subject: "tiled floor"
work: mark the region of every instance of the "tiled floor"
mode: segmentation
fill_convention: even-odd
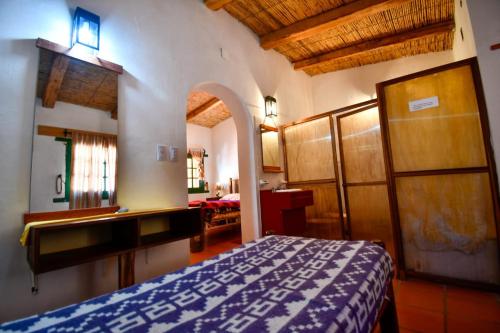
[[[436,332],[443,333],[500,333],[500,295],[416,280],[409,280],[405,281],[395,280],[394,287],[399,324],[401,333],[415,332],[432,333]],[[203,252],[192,254],[190,260],[191,264],[204,260],[240,245],[242,240],[236,233],[210,237],[208,244]]]

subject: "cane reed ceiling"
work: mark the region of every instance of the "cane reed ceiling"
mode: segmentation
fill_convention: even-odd
[[[415,55],[452,49],[455,25],[454,20],[454,0],[204,0],[207,7],[214,10],[223,9],[248,27],[259,36],[261,47],[265,49],[274,49],[288,58],[296,70],[303,70],[310,76]]]
[[[205,92],[197,91],[189,93],[186,118],[188,123],[194,124],[205,127],[211,128],[223,121],[231,117],[231,114],[223,102],[219,99]]]
[[[41,98],[43,107],[54,108],[56,101],[61,101],[110,112],[112,118],[117,119],[117,106],[118,76],[124,72],[121,65],[115,64],[90,55],[82,55],[74,52],[70,48],[39,38],[35,44],[40,50],[37,90],[37,97]]]

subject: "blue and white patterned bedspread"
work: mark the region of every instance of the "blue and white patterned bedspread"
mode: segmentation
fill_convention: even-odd
[[[247,244],[196,265],[113,293],[53,311],[1,325],[0,332],[49,331],[54,332],[251,332],[370,332],[374,324],[385,295],[386,282],[391,272],[391,258],[381,247],[365,241],[333,241],[281,236],[269,236]]]

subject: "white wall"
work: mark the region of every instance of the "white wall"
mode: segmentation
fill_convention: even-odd
[[[203,200],[207,197],[212,196],[212,191],[214,183],[214,177],[213,164],[214,158],[212,146],[212,130],[209,128],[193,124],[187,124],[186,134],[187,136],[187,148],[204,148],[209,156],[204,159],[205,165],[205,180],[208,181],[210,193],[188,194],[189,201],[196,200]]]
[[[63,142],[56,142],[54,137],[51,137],[37,134],[38,125],[52,126],[70,129],[75,129],[112,134],[117,134],[117,120],[111,118],[110,113],[99,110],[62,102],[57,102],[53,109],[45,108],[41,105],[41,98],[36,99],[35,111],[32,164],[30,195],[30,212],[39,212],[61,210],[69,209],[69,202],[54,203],[53,198],[64,196],[64,184],[63,187],[63,193],[58,195],[55,190],[55,181],[58,174],[61,174],[64,181],[66,172],[65,145]],[[108,200],[103,200],[103,206],[107,205]]]
[[[286,59],[273,51],[262,51],[255,35],[224,11],[212,12],[199,0],[142,1],[128,0],[79,1],[67,0],[5,0],[0,2],[0,72],[0,136],[2,140],[0,166],[0,284],[0,322],[75,302],[117,288],[116,260],[111,259],[40,275],[40,293],[33,297],[30,292],[30,273],[25,257],[25,250],[19,246],[18,239],[22,229],[22,215],[28,208],[31,149],[38,52],[34,45],[37,36],[68,46],[70,33],[71,9],[79,5],[102,16],[100,57],[124,65],[125,73],[119,78],[118,125],[120,162],[118,180],[119,204],[134,209],[174,206],[185,206],[187,201],[185,161],[179,158],[177,162],[157,162],[155,158],[156,144],[165,143],[179,147],[179,156],[186,152],[185,110],[188,93],[199,84],[219,83],[233,92],[228,94],[221,88],[212,90],[213,95],[225,95],[228,106],[250,114],[236,117],[240,123],[263,114],[263,96],[273,95],[281,101],[280,112],[291,120],[311,112],[312,102],[310,80],[304,73],[294,72]],[[186,240],[137,253],[136,258],[136,277],[138,281],[181,267],[188,262],[189,246]],[[246,144],[244,158],[239,161],[240,179],[242,171],[255,176],[254,147],[250,137],[238,134],[238,145]],[[248,240],[258,235],[258,228],[244,228]],[[255,202],[244,208],[254,216],[259,216]],[[256,193],[256,189],[248,189],[249,193]]]
[[[213,179],[213,184],[218,183],[224,184],[225,188],[221,193],[228,193],[229,178],[238,179],[239,177],[238,162],[238,151],[236,127],[233,118],[228,118],[212,128],[212,150],[214,174]]]
[[[476,47],[467,2],[468,4],[468,0],[455,0],[455,23],[456,25],[455,30],[453,52],[454,60],[456,61],[476,56]],[[463,33],[463,39],[461,38]]]
[[[484,0],[480,1],[469,1],[468,4],[476,41],[478,59],[487,107],[491,134],[491,140],[495,154],[497,175],[500,175],[500,76],[500,50],[490,51],[490,46],[494,44],[500,43],[500,22],[498,15],[500,12],[500,1],[496,0]]]

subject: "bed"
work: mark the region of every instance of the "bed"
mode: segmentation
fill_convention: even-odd
[[[229,178],[229,194],[227,194],[217,200],[210,199],[204,200],[196,200],[188,202],[190,207],[201,207],[201,215],[204,227],[204,236],[214,231],[231,228],[239,227],[241,222],[240,206],[239,185],[238,179]]]
[[[80,303],[39,315],[0,325],[0,332],[32,332],[38,330],[60,332],[234,332],[371,332],[378,320],[381,325],[382,332],[397,332],[397,324],[392,295],[392,265],[390,257],[382,247],[366,241],[335,241],[285,236],[267,236],[200,263],[146,282]]]

